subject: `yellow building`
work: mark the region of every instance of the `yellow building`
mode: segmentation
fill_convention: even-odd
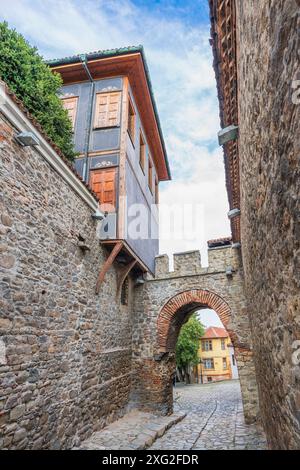
[[[206,330],[200,341],[199,352],[198,378],[200,383],[206,383],[216,381],[231,379],[232,378],[232,364],[235,365],[235,360],[232,351],[231,342],[227,332],[224,328],[214,327],[208,327]]]

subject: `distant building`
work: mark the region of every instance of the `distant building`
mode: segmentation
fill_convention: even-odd
[[[228,344],[228,348],[230,360],[232,379],[237,379],[239,378],[237,364],[234,352],[234,348],[232,344],[230,344],[232,343]]]
[[[224,328],[214,327],[210,327],[206,329],[204,336],[200,339],[198,374],[199,383],[205,383],[236,378],[238,377],[236,362],[234,354],[234,350],[227,332]]]

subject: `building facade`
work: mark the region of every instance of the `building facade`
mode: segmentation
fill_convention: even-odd
[[[222,128],[234,125],[239,128],[239,137],[224,144],[226,178],[230,207],[235,215],[231,220],[233,243],[209,251],[209,267],[201,267],[199,252],[181,253],[174,257],[174,271],[170,272],[166,255],[154,258],[157,242],[134,241],[126,233],[127,218],[124,195],[148,204],[156,198],[149,188],[149,181],[169,179],[169,174],[145,63],[140,51],[111,52],[54,61],[53,70],[61,71],[64,81],[62,95],[74,126],[74,138],[79,156],[76,165],[85,183],[90,183],[96,195],[89,190],[10,91],[1,82],[0,142],[1,208],[0,229],[0,289],[0,379],[1,386],[0,447],[7,449],[69,449],[134,407],[167,414],[172,411],[172,376],[174,372],[176,339],[181,326],[196,309],[207,307],[218,313],[234,345],[238,364],[246,419],[250,422],[257,418],[259,410],[272,449],[300,449],[300,373],[297,351],[300,336],[299,285],[299,100],[296,91],[299,79],[299,0],[248,1],[236,0],[210,0],[213,44]],[[14,137],[20,132],[33,132],[39,140],[39,147],[21,147]],[[93,217],[101,197],[107,217],[101,227],[101,244],[96,233],[99,225]],[[145,164],[145,180],[137,182],[142,177],[143,145],[149,146],[153,164],[152,173]],[[137,112],[141,117],[143,137],[139,140]],[[140,278],[140,273],[153,271],[155,262],[155,277]],[[99,99],[94,89],[101,90]]]
[[[232,375],[231,362],[232,360],[229,347],[230,347],[231,343],[228,333],[224,328],[214,327],[208,327],[206,330],[200,341],[199,350],[199,363],[197,372],[197,376],[200,383],[206,383],[224,380],[228,380],[233,378]]]
[[[300,287],[299,264],[300,236],[299,226],[300,198],[299,130],[300,114],[299,89],[299,30],[300,12],[298,0],[263,0],[258,2],[238,0],[210,0],[211,36],[220,106],[221,127],[238,126],[237,138],[224,144],[224,157],[229,203],[235,217],[231,218],[233,240],[240,246],[244,270],[245,292],[251,325],[262,420],[270,447],[274,449],[300,449],[300,369],[298,357],[298,345],[300,334]]]
[[[170,172],[163,138],[143,48],[139,46],[98,52],[49,61],[53,72],[59,73],[63,80],[60,96],[72,122],[74,134],[74,147],[78,155],[75,161],[75,168],[85,182],[89,184],[101,202],[100,208],[106,215],[101,228],[101,241],[110,252],[117,246],[121,248],[119,256],[125,258],[125,263],[136,261],[133,271],[154,272],[154,259],[158,252],[158,219],[159,181],[170,180]]]

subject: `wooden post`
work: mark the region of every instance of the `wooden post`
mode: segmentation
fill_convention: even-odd
[[[103,266],[98,276],[95,292],[98,294],[100,289],[100,286],[104,279],[106,273],[114,261],[121,249],[123,245],[122,242],[117,242],[119,243],[116,243],[112,251]]]

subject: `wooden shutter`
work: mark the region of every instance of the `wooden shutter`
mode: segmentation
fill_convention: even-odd
[[[96,98],[96,102],[94,122],[94,128],[98,128],[118,126],[120,123],[121,94],[122,92],[118,92],[102,93],[98,93]]]
[[[92,190],[96,193],[99,198],[102,212],[103,211],[113,212],[115,210],[116,198],[116,186],[115,182],[116,170],[115,168],[109,168],[111,169],[92,170],[90,178]]]
[[[68,110],[67,111],[72,124],[72,128],[74,131],[76,115],[77,107],[78,97],[72,97],[68,98],[62,99],[62,102],[64,109]]]
[[[134,109],[130,96],[128,96],[128,132],[130,136],[133,143],[134,143],[135,139],[135,113]]]
[[[148,157],[148,185],[151,192],[152,194],[153,190],[153,166],[150,155]]]
[[[155,204],[158,204],[159,202],[159,185],[158,187],[159,183],[157,177],[155,177]]]
[[[140,131],[140,149],[139,162],[141,167],[143,171],[144,173],[145,171],[145,165],[146,151],[146,147],[144,139],[142,134]]]

